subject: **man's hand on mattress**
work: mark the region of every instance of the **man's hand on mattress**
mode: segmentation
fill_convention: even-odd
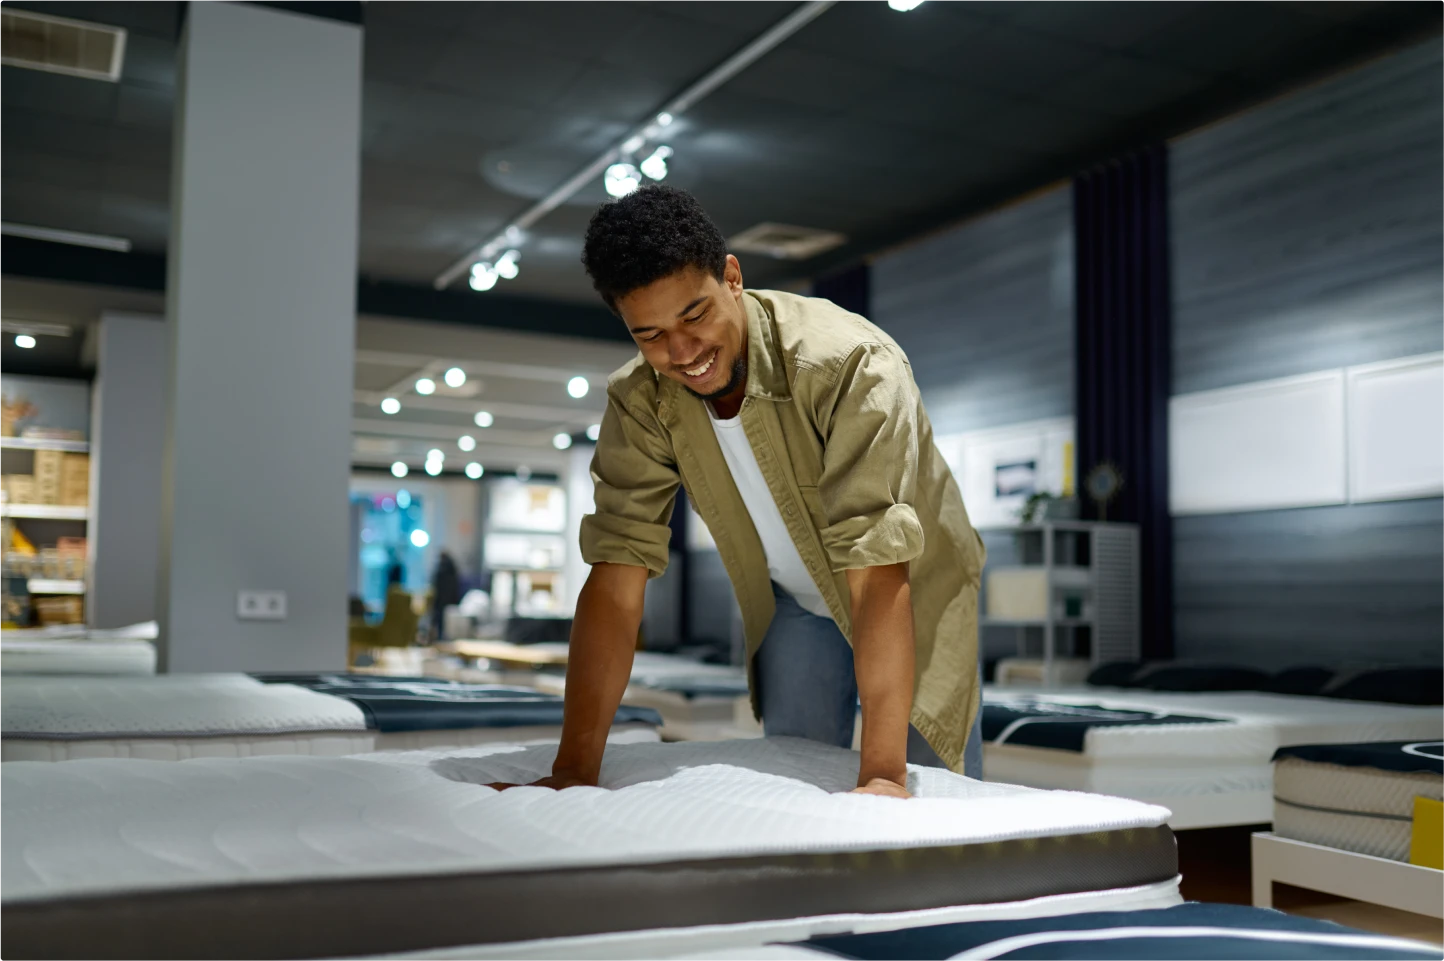
[[[851,793],[864,794],[903,799],[908,799],[912,797],[904,785],[889,779],[880,777],[869,778],[866,783],[854,789]]]
[[[559,775],[553,774],[524,785],[515,783],[496,782],[486,785],[499,791],[522,786],[530,786],[541,787],[556,790],[562,790],[570,787],[585,786],[596,786],[595,781],[589,781],[581,777],[565,774]]]

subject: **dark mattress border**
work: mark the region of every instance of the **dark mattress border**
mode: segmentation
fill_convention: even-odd
[[[448,874],[256,884],[95,896],[4,905],[0,951],[6,958],[292,958],[349,956],[671,927],[737,923],[842,913],[884,913],[960,905],[997,903],[1166,882],[1178,875],[1176,845],[1170,828],[1163,826],[974,844],[865,852],[798,854],[476,874]]]

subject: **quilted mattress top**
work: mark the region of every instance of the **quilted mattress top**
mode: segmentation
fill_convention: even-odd
[[[362,710],[350,701],[286,684],[267,685],[241,674],[177,674],[146,676],[7,676],[0,680],[0,714],[4,738],[59,739],[260,735],[326,731],[359,731],[368,728]]]
[[[492,790],[491,781],[525,782],[549,772],[556,746],[491,745],[462,751],[362,755],[346,758],[267,757],[169,762],[85,760],[56,764],[12,762],[0,767],[4,799],[3,893],[6,902],[258,882],[503,871],[796,853],[861,851],[943,846],[1160,826],[1170,814],[1165,808],[1124,799],[979,782],[939,769],[910,768],[910,801],[842,794],[855,783],[858,754],[801,740],[778,738],[710,743],[609,745],[599,788]]]

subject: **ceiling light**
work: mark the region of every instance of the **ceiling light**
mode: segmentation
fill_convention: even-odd
[[[458,439],[458,446],[462,451],[469,452],[475,449],[476,445],[475,439],[469,435],[464,435]]]
[[[656,118],[658,125],[665,127],[670,125],[675,118],[669,113],[664,112],[659,114]]]
[[[575,376],[568,381],[567,388],[568,394],[573,398],[580,399],[586,396],[589,390],[589,383],[585,377],[579,376]]]
[[[559,450],[565,450],[572,446],[572,440],[569,434],[565,433],[557,433],[553,439],[553,446]]]
[[[628,195],[637,189],[641,183],[641,176],[636,167],[629,163],[617,163],[607,167],[604,178],[604,186],[607,193],[611,196],[619,199]]]
[[[418,548],[425,548],[429,543],[430,539],[428,534],[425,530],[417,529],[410,534],[410,540],[413,545]]]
[[[402,509],[409,508],[412,502],[412,498],[408,490],[402,489],[397,492],[395,497],[397,505]]]
[[[476,462],[471,462],[466,465],[465,470],[466,476],[472,479],[480,479],[484,473],[484,469],[482,465]]]
[[[445,372],[444,377],[444,381],[446,385],[452,388],[459,388],[465,384],[467,379],[466,373],[460,367],[452,367]]]
[[[421,395],[431,395],[435,390],[435,382],[429,378],[419,378],[415,384],[415,392]]]
[[[504,235],[512,244],[520,244],[524,237],[523,230],[514,224],[507,227]]]
[[[33,336],[26,334],[19,334],[14,338],[14,342],[17,347],[25,349],[33,349],[36,345],[36,341]]]
[[[438,460],[428,460],[424,466],[425,472],[431,476],[438,476],[442,471],[444,466],[442,461]]]
[[[91,234],[60,229],[6,222],[0,224],[0,233],[6,235],[51,242],[111,250],[121,252],[130,252],[132,244],[129,239],[117,237]]]
[[[380,408],[383,413],[389,415],[395,415],[400,411],[401,407],[399,400],[393,397],[387,397],[381,401]]]
[[[891,9],[900,12],[907,12],[917,8],[925,1],[923,0],[888,0],[888,4]]]
[[[625,154],[631,154],[641,149],[645,144],[644,138],[640,136],[634,136],[623,143],[621,150]]]
[[[588,439],[594,442],[599,440],[601,425],[599,424],[591,424],[586,430],[586,435]]]
[[[428,450],[427,457],[427,461],[444,461],[444,452],[436,448]]]
[[[663,180],[668,172],[667,159],[674,155],[671,147],[665,145],[657,146],[655,151],[640,164],[641,172],[651,179],[657,181]]]
[[[518,260],[519,254],[518,250],[512,249],[503,254],[498,260],[495,266],[495,270],[500,277],[507,280],[515,279],[519,272]]]
[[[469,285],[476,291],[482,292],[492,289],[496,285],[498,278],[498,273],[495,267],[488,263],[482,262],[477,264],[473,267]]]
[[[394,477],[401,478],[407,476],[409,469],[405,462],[398,461],[391,464],[391,471]]]
[[[478,427],[485,428],[492,426],[494,419],[491,413],[483,410],[476,413],[474,417],[474,422]]]
[[[528,481],[532,475],[529,467],[523,465],[517,467],[515,470],[515,475],[518,480],[524,482]]]

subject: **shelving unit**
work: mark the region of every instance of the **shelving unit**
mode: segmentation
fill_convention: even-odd
[[[0,517],[8,517],[26,519],[62,520],[83,521],[88,520],[89,508],[85,506],[0,504]]]
[[[5,619],[23,622],[35,617],[67,620],[83,616],[88,592],[84,558],[75,553],[75,545],[62,548],[66,541],[86,538],[91,511],[85,500],[63,490],[57,500],[68,496],[70,503],[32,503],[30,499],[47,495],[37,487],[34,493],[19,492],[24,502],[12,502],[11,475],[36,475],[41,460],[60,459],[69,479],[73,461],[91,453],[91,445],[87,440],[23,437],[0,437],[0,449],[3,453],[6,497],[0,498],[0,539],[3,543]],[[12,550],[12,532],[19,532],[36,548],[35,552]]]
[[[33,595],[82,595],[86,593],[86,585],[84,580],[67,580],[32,578],[27,581],[28,591]]]
[[[990,575],[1012,571],[1040,573],[1045,593],[1041,617],[981,616],[982,627],[1017,629],[1018,657],[1038,656],[1029,652],[1029,631],[1042,631],[1043,678],[1056,678],[1055,663],[1061,656],[1080,656],[1084,646],[1091,664],[1139,658],[1139,559],[1137,526],[1130,524],[1078,521],[1046,521],[1038,524],[985,530],[988,534],[1013,536],[1020,562],[1010,566],[989,566],[984,575],[984,612],[993,603],[987,596]],[[1059,650],[1065,639],[1071,642],[1066,653]],[[1068,610],[1070,599],[1078,609]]]
[[[0,437],[0,449],[37,450],[49,450],[76,453],[88,453],[90,448],[89,442],[84,441],[39,439],[12,437]]]

